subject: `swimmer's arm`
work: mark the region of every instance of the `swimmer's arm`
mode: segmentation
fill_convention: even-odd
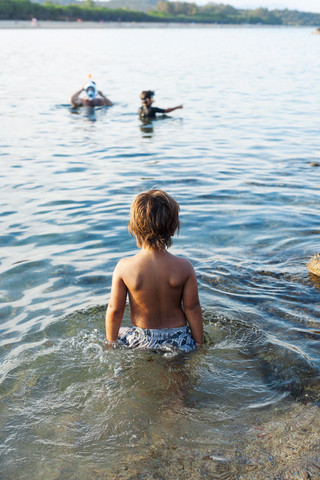
[[[108,98],[104,96],[104,94],[100,91],[98,91],[98,93],[100,96],[104,101],[104,105],[107,106],[112,106],[113,104]]]
[[[196,276],[195,272],[193,268],[190,263],[190,272],[186,282],[184,286],[182,299],[184,311],[191,330],[192,334],[197,346],[201,346],[203,343],[203,319],[198,293],[198,288]]]
[[[182,109],[183,107],[183,105],[179,105],[179,106],[174,107],[166,109],[165,109],[164,113],[169,113],[173,111],[178,109]]]
[[[82,88],[74,94],[72,95],[71,100],[71,104],[74,106],[82,106],[83,101],[79,99],[79,95],[83,92],[83,88]]]
[[[116,342],[118,338],[118,335],[123,316],[126,303],[127,292],[127,288],[122,278],[121,271],[121,262],[119,262],[114,271],[113,276],[110,298],[107,309],[106,314],[105,324],[106,330],[106,340],[112,342]]]

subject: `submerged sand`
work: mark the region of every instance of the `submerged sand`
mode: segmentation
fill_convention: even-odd
[[[320,418],[318,406],[296,404],[285,411],[274,412],[271,418],[264,418],[257,415],[257,424],[249,428],[245,434],[239,433],[234,440],[234,445],[228,445],[227,450],[222,445],[220,450],[211,450],[209,446],[205,447],[205,431],[204,435],[204,443],[195,451],[194,447],[189,449],[178,445],[169,445],[158,440],[151,444],[148,452],[143,455],[128,457],[119,464],[118,471],[105,477],[101,471],[97,472],[99,479],[108,478],[108,480],[165,480],[169,478],[177,480],[191,479],[196,480],[208,479],[249,480],[265,479],[274,480],[320,480]]]

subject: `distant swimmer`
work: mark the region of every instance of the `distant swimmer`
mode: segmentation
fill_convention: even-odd
[[[152,105],[154,101],[154,97],[155,93],[153,91],[149,90],[147,91],[142,91],[140,95],[140,97],[142,101],[142,105],[139,109],[139,114],[141,118],[152,118],[156,117],[156,113],[169,113],[177,109],[182,109],[183,105],[176,106],[171,108],[163,109],[157,107],[153,107]]]
[[[91,78],[91,75],[89,75],[89,79],[83,87],[73,95],[72,94],[71,100],[72,106],[76,107],[85,106],[93,107],[98,106],[112,106],[113,104],[109,99],[105,97],[101,91],[97,91],[96,84]]]

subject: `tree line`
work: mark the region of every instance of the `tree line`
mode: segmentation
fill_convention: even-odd
[[[150,16],[146,13],[124,9],[109,9],[93,6],[89,4],[61,5],[50,3],[39,4],[30,2],[29,0],[0,0],[0,20],[30,20],[35,17],[38,20],[65,21],[76,21],[80,20],[85,21],[132,21],[141,22],[150,21]]]
[[[110,9],[94,4],[93,0],[88,0],[84,2],[66,5],[57,4],[47,1],[41,4],[30,2],[30,0],[0,0],[0,20],[29,20],[34,17],[40,20],[65,21],[112,21],[145,22],[185,22],[231,24],[293,25],[320,25],[320,14],[316,14],[286,10],[276,10],[270,11],[265,8],[260,8],[251,10],[237,9],[228,5],[210,3],[201,7],[194,3],[160,0],[154,9],[146,12],[124,8]]]

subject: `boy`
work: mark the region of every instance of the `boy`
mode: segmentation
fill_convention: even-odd
[[[166,250],[171,246],[174,233],[180,228],[179,215],[179,205],[172,197],[162,190],[149,190],[138,195],[132,205],[128,230],[134,236],[141,251],[137,254],[119,261],[114,271],[110,299],[106,314],[106,340],[130,347],[160,349],[175,347],[186,352],[191,351],[203,344],[203,320],[198,295],[197,279],[193,267],[187,259],[174,256]],[[127,293],[129,297],[130,313],[133,328],[120,328],[126,303]]]
[[[142,101],[142,105],[139,109],[139,113],[140,117],[145,118],[154,118],[156,115],[156,113],[169,113],[177,109],[182,109],[184,105],[181,105],[174,107],[166,109],[157,108],[152,106],[154,102],[154,97],[155,93],[153,91],[149,90],[147,91],[142,91],[140,95],[140,97]]]

